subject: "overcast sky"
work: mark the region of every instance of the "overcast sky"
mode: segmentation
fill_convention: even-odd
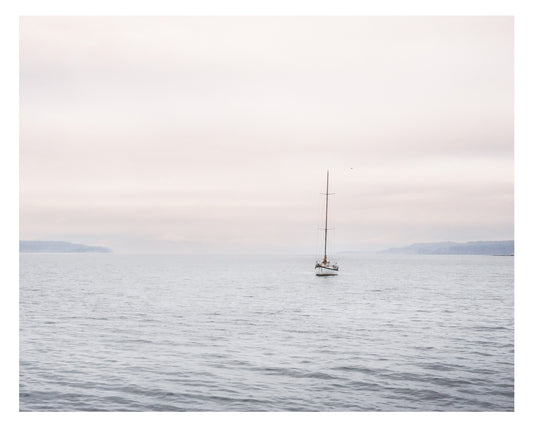
[[[336,250],[376,249],[421,242],[513,239],[513,19],[509,17],[376,17],[280,18],[258,17],[118,18],[24,17],[20,24],[20,238],[68,241],[109,246],[117,252],[182,251],[286,251],[313,253],[317,250],[326,168],[330,170]]]

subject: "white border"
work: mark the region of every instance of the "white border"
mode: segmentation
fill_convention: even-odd
[[[2,208],[2,262],[8,270],[2,281],[4,294],[1,309],[4,342],[2,356],[2,419],[9,415],[15,418],[4,424],[21,423],[87,424],[97,421],[111,424],[120,421],[144,423],[148,421],[166,422],[250,424],[334,422],[338,424],[352,424],[354,420],[371,423],[440,424],[476,422],[526,424],[531,420],[530,411],[533,355],[531,349],[532,302],[529,263],[531,251],[527,249],[533,240],[530,223],[533,216],[531,209],[531,129],[532,69],[531,64],[532,16],[525,1],[461,1],[453,0],[437,3],[429,1],[374,1],[362,2],[309,0],[305,1],[274,0],[259,2],[239,0],[211,1],[128,1],[98,0],[82,3],[63,0],[41,1],[19,1],[14,5],[2,6],[1,20],[3,64],[1,68],[2,117],[7,129],[3,133],[1,175],[3,197],[7,199]],[[515,217],[516,264],[515,305],[516,354],[515,361],[515,413],[319,413],[315,414],[269,413],[262,414],[232,413],[142,413],[135,414],[35,413],[18,413],[18,18],[22,15],[302,15],[515,15],[516,108],[515,113],[516,130],[515,143],[515,186],[516,190]]]

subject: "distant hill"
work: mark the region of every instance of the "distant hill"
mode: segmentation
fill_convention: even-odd
[[[506,241],[478,241],[462,243],[450,242],[428,243],[417,243],[406,247],[396,248],[391,248],[383,251],[380,253],[395,254],[446,254],[485,255],[514,255],[514,240]]]
[[[21,241],[19,243],[19,252],[24,253],[32,252],[53,253],[87,253],[91,252],[106,253],[112,252],[112,250],[106,247],[90,246],[60,241]]]

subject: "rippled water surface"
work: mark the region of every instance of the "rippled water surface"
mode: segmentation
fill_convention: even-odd
[[[20,254],[20,411],[56,410],[214,411],[282,411],[287,410],[318,411],[513,411],[514,403],[513,257],[486,256],[426,256],[354,255],[339,257],[341,275],[334,277],[313,276],[314,258],[302,256],[178,256],[95,254]]]

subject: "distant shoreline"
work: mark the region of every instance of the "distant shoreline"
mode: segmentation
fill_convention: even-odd
[[[63,241],[43,241],[21,240],[19,242],[19,253],[111,253],[112,251],[110,248],[98,246],[88,246],[88,245],[72,243]]]
[[[514,240],[507,240],[503,241],[474,241],[462,243],[452,242],[422,243],[418,243],[405,247],[387,249],[380,252],[387,254],[420,254],[459,255],[482,255],[505,256],[514,256]]]

